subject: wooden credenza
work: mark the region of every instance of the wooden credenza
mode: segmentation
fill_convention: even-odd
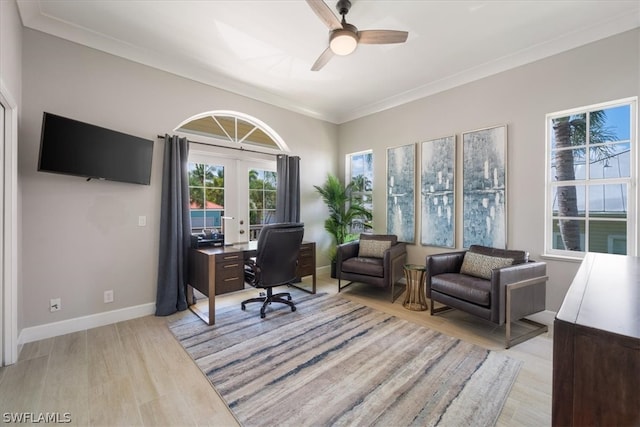
[[[257,241],[229,246],[218,247],[190,248],[187,294],[187,300],[191,310],[202,319],[210,325],[215,324],[215,296],[244,289],[244,260],[256,255]],[[304,288],[296,285],[291,285],[310,293],[316,293],[316,247],[315,242],[302,242],[298,259],[297,276],[300,281],[302,277],[313,276],[311,289]],[[194,304],[193,288],[208,297],[208,312],[201,311]]]
[[[640,257],[587,253],[556,317],[554,325],[552,417],[552,426],[640,426]]]

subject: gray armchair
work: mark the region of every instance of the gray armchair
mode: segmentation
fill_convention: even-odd
[[[404,275],[403,267],[406,262],[406,243],[398,242],[396,235],[383,235],[361,234],[359,240],[342,244],[337,247],[336,272],[338,280],[339,292],[354,282],[359,282],[390,290],[392,303],[397,297],[396,284]],[[348,281],[347,285],[342,285],[342,281]]]
[[[508,250],[472,245],[469,250],[426,256],[426,283],[427,297],[431,299],[431,315],[455,308],[500,325],[506,324],[505,348],[509,347],[537,335],[548,331],[546,326],[523,317],[545,310],[546,282],[548,278],[546,274],[546,263],[529,260],[526,251]],[[536,328],[516,338],[511,338],[511,323],[519,320]],[[443,308],[434,309],[434,301],[444,304]]]

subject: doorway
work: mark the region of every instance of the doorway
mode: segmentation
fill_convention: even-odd
[[[190,205],[192,233],[205,233],[216,232],[224,234],[224,244],[244,243],[256,239],[262,225],[273,221],[275,217],[276,169],[276,159],[270,156],[260,159],[250,159],[234,157],[224,157],[212,152],[201,152],[191,150],[189,157],[189,169]]]

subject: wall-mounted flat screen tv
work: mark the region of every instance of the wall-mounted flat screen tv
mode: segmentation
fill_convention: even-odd
[[[150,185],[150,180],[153,149],[153,141],[126,134],[75,120],[44,112],[43,119],[38,170],[84,177],[139,184]]]

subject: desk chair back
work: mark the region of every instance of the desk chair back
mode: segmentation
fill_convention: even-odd
[[[292,283],[296,278],[297,261],[304,232],[304,224],[300,223],[279,223],[266,225],[261,231],[258,240],[256,259],[255,263],[260,269],[260,281],[253,286],[262,287],[272,287]]]

